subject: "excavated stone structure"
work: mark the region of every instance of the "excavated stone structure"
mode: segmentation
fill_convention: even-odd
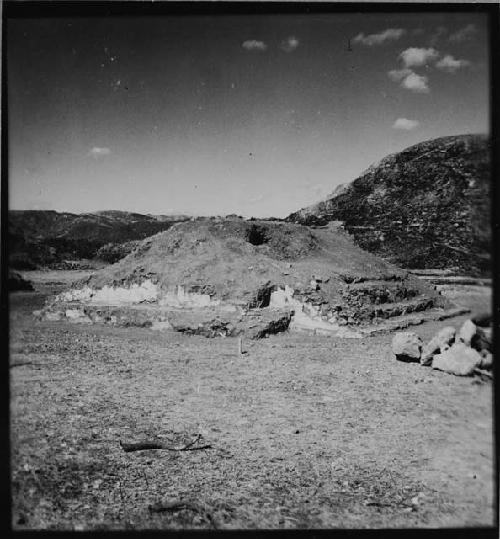
[[[38,315],[53,320],[66,318],[74,322],[134,325],[213,336],[232,336],[244,334],[256,338],[285,330],[310,332],[345,337],[359,337],[384,327],[389,321],[401,327],[422,321],[424,317],[440,318],[457,314],[434,289],[406,272],[357,247],[350,236],[337,227],[315,229],[285,222],[202,219],[178,224],[166,231],[144,240],[124,259],[100,271],[52,299]]]

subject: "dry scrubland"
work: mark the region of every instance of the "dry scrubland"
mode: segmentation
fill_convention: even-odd
[[[390,353],[391,335],[380,335],[360,340],[287,334],[244,343],[245,355],[237,356],[237,339],[214,339],[146,329],[75,325],[68,322],[35,322],[30,312],[41,307],[47,295],[59,290],[72,275],[53,272],[36,281],[38,292],[11,293],[11,378],[12,522],[15,529],[280,528],[488,526],[493,524],[493,469],[492,382],[476,378],[460,378],[414,364],[398,363]],[[126,453],[119,443],[154,438],[171,446],[184,446],[198,435],[211,449],[188,451],[150,450]],[[483,310],[489,302],[489,289],[476,287],[448,290],[454,299]],[[425,341],[446,325],[460,326],[466,316],[412,327]],[[194,504],[158,513],[149,507],[181,499]]]

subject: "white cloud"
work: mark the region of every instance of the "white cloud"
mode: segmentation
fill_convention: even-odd
[[[360,43],[367,46],[380,45],[387,41],[392,41],[400,39],[406,32],[406,29],[396,28],[390,28],[376,34],[372,34],[365,36],[363,32],[359,34],[352,39],[353,43]]]
[[[401,86],[406,89],[419,93],[429,93],[428,81],[428,77],[423,75],[419,75],[412,70],[404,68],[406,69],[394,70],[388,71],[388,76],[395,82],[400,82]]]
[[[420,48],[412,47],[407,49],[400,53],[399,57],[403,62],[405,68],[421,66],[427,63],[436,59],[439,55],[438,51],[433,48]]]
[[[436,63],[436,68],[451,73],[453,73],[459,69],[470,65],[470,61],[460,59],[456,59],[451,55],[446,55]]]
[[[93,147],[89,152],[88,156],[89,155],[95,158],[108,155],[112,152],[111,151],[110,149],[106,147]]]
[[[286,52],[292,52],[298,47],[300,43],[298,39],[294,36],[290,36],[281,42],[280,46],[281,50],[285,51]]]
[[[404,118],[398,118],[394,123],[392,126],[395,129],[409,130],[413,130],[414,129],[420,125],[419,121],[415,120],[412,120]]]
[[[477,27],[473,24],[469,24],[454,33],[449,36],[449,41],[454,42],[460,42],[465,41],[469,39],[477,32]]]
[[[396,70],[392,70],[388,72],[388,75],[393,81],[398,82],[402,81],[405,78],[413,72],[412,70],[406,68],[404,69]]]
[[[414,72],[412,72],[402,80],[401,85],[404,88],[412,91],[418,93],[429,93],[428,81],[428,77],[423,75],[419,75]]]
[[[242,46],[245,50],[250,51],[259,51],[263,52],[263,51],[267,50],[267,45],[265,42],[257,40],[247,40],[242,43]]]

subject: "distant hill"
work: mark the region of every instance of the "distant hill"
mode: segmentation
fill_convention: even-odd
[[[291,214],[285,220],[308,225],[323,225],[330,221],[343,221],[346,229],[361,247],[406,268],[441,268],[456,267],[469,274],[489,274],[491,257],[490,190],[490,139],[483,135],[462,135],[444,137],[420,143],[385,158],[370,167],[357,179],[333,193],[325,200]]]
[[[120,244],[134,240],[140,240],[169,228],[176,222],[188,220],[188,216],[179,215],[171,216],[154,216],[114,210],[80,214],[64,213],[53,211],[23,210],[10,210],[8,219],[10,264],[12,268],[29,269],[56,264],[66,260],[93,258],[101,247],[112,244]]]

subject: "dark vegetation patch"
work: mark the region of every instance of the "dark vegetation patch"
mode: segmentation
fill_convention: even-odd
[[[132,252],[138,245],[139,241],[135,240],[133,241],[129,241],[122,243],[113,243],[111,242],[104,245],[97,250],[95,254],[96,258],[105,262],[112,264],[118,261],[126,256]]]
[[[134,246],[131,240],[139,240],[168,229],[177,222],[187,220],[187,216],[154,216],[118,211],[112,211],[83,214],[60,213],[53,211],[26,211],[10,210],[8,219],[9,265],[15,269],[30,270],[40,267],[55,267],[64,260],[89,259],[97,257],[108,262],[114,262],[127,254]]]
[[[255,246],[259,246],[269,242],[269,238],[267,234],[267,229],[263,226],[251,225],[247,232],[247,241]]]

